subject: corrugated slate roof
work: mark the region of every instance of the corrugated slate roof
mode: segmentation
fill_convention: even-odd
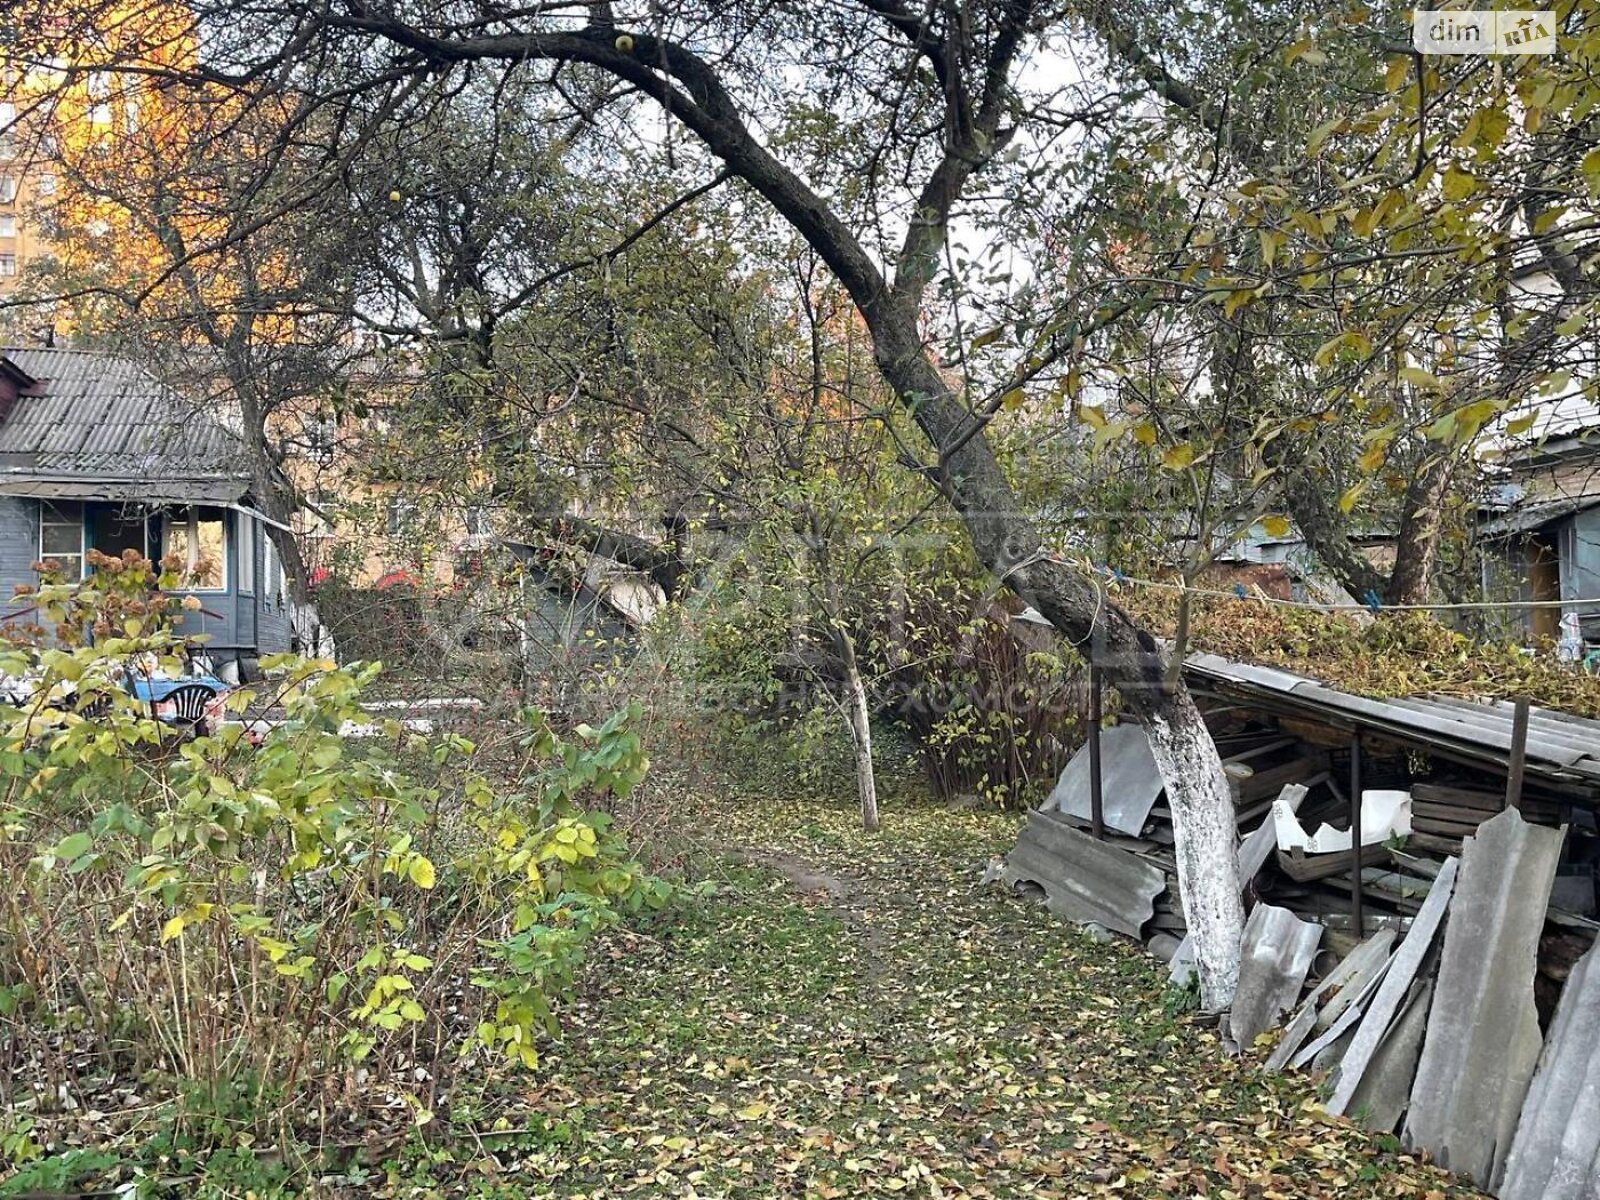
[[[1512,742],[1513,705],[1504,701],[1483,702],[1444,697],[1409,697],[1393,700],[1378,700],[1352,695],[1283,669],[1234,662],[1212,654],[1194,654],[1185,659],[1184,671],[1212,680],[1234,691],[1261,699],[1275,698],[1293,708],[1328,719],[1337,716],[1356,726],[1382,732],[1468,760],[1504,765]],[[1530,775],[1600,784],[1600,722],[1535,706],[1530,712],[1526,749],[1526,769]]]
[[[21,396],[0,426],[0,478],[154,480],[182,477],[199,480],[247,478],[236,438],[206,409],[183,398],[134,363],[113,355],[66,349],[3,348],[0,353],[40,383]]]

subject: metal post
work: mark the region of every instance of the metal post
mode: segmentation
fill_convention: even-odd
[[[1352,840],[1351,913],[1354,934],[1358,938],[1364,937],[1364,898],[1362,830],[1362,753],[1360,732],[1353,734],[1351,746],[1349,811]]]
[[[1087,735],[1089,758],[1091,817],[1092,834],[1097,839],[1103,839],[1105,831],[1103,809],[1101,750],[1102,694],[1103,685],[1100,667],[1095,663],[1090,663],[1090,678],[1089,713]]]
[[[1510,750],[1506,797],[1506,808],[1519,808],[1525,771],[1525,757],[1530,710],[1530,701],[1526,698],[1518,698],[1514,706],[1512,740]]]

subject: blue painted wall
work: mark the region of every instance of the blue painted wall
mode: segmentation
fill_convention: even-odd
[[[184,610],[176,630],[187,636],[205,635],[207,648],[215,652],[219,660],[230,660],[241,654],[251,656],[278,652],[289,649],[289,626],[286,587],[281,584],[281,567],[270,582],[267,578],[264,531],[258,522],[239,513],[228,512],[225,528],[227,543],[227,574],[225,590],[192,593],[203,606],[198,612]],[[39,558],[39,501],[0,496],[0,621],[7,610],[18,611],[29,606],[10,603],[17,584],[36,585],[37,578],[30,567]],[[255,563],[253,591],[241,593],[241,555],[249,552]]]
[[[1600,599],[1600,504],[1593,508],[1576,514],[1565,523],[1561,531],[1561,593],[1563,599]],[[1600,605],[1588,605],[1578,609],[1586,639],[1600,642]]]

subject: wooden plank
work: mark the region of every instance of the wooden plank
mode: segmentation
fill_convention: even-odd
[[[1483,810],[1491,815],[1504,809],[1504,796],[1496,793],[1437,784],[1415,783],[1411,789],[1413,800],[1431,803],[1452,805]]]
[[[1478,824],[1487,819],[1494,814],[1460,805],[1419,800],[1414,797],[1412,803],[1413,816],[1439,817],[1448,820]]]
[[[1341,1062],[1333,1094],[1323,1107],[1330,1113],[1342,1114],[1418,971],[1443,919],[1453,889],[1459,860],[1451,859],[1446,861],[1420,912],[1391,960],[1361,1018],[1360,1024]],[[1362,1005],[1351,1006],[1351,1012],[1359,1011]],[[1294,1061],[1300,1066],[1304,1053]]]
[[[1274,796],[1286,784],[1301,783],[1315,775],[1328,769],[1329,759],[1325,752],[1316,751],[1256,773],[1238,784],[1238,802],[1250,803],[1265,797]]]
[[[1244,763],[1253,758],[1285,748],[1296,745],[1298,740],[1293,737],[1285,737],[1223,756],[1224,764],[1237,763]]]

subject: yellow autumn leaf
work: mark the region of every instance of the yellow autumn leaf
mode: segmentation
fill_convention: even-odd
[[[436,878],[435,869],[430,860],[420,854],[412,857],[408,866],[408,876],[419,888],[430,889],[435,886]]]
[[[1170,448],[1163,454],[1162,466],[1170,470],[1181,470],[1191,465],[1195,459],[1194,449],[1190,443],[1185,442]]]
[[[1398,373],[1400,380],[1421,387],[1437,390],[1442,390],[1443,384],[1434,374],[1424,369],[1415,367],[1404,367]]]
[[[1263,518],[1261,523],[1268,536],[1277,537],[1286,536],[1291,530],[1291,521],[1283,515],[1272,514]]]
[[[1506,427],[1506,433],[1510,436],[1517,436],[1529,430],[1537,420],[1539,413],[1529,413],[1509,421]]]
[[[1446,170],[1442,182],[1442,190],[1446,200],[1462,200],[1472,195],[1478,186],[1478,181],[1471,173],[1460,168],[1452,166]]]
[[[769,1105],[761,1101],[756,1101],[736,1111],[736,1115],[742,1120],[758,1120],[764,1117],[769,1111]]]

